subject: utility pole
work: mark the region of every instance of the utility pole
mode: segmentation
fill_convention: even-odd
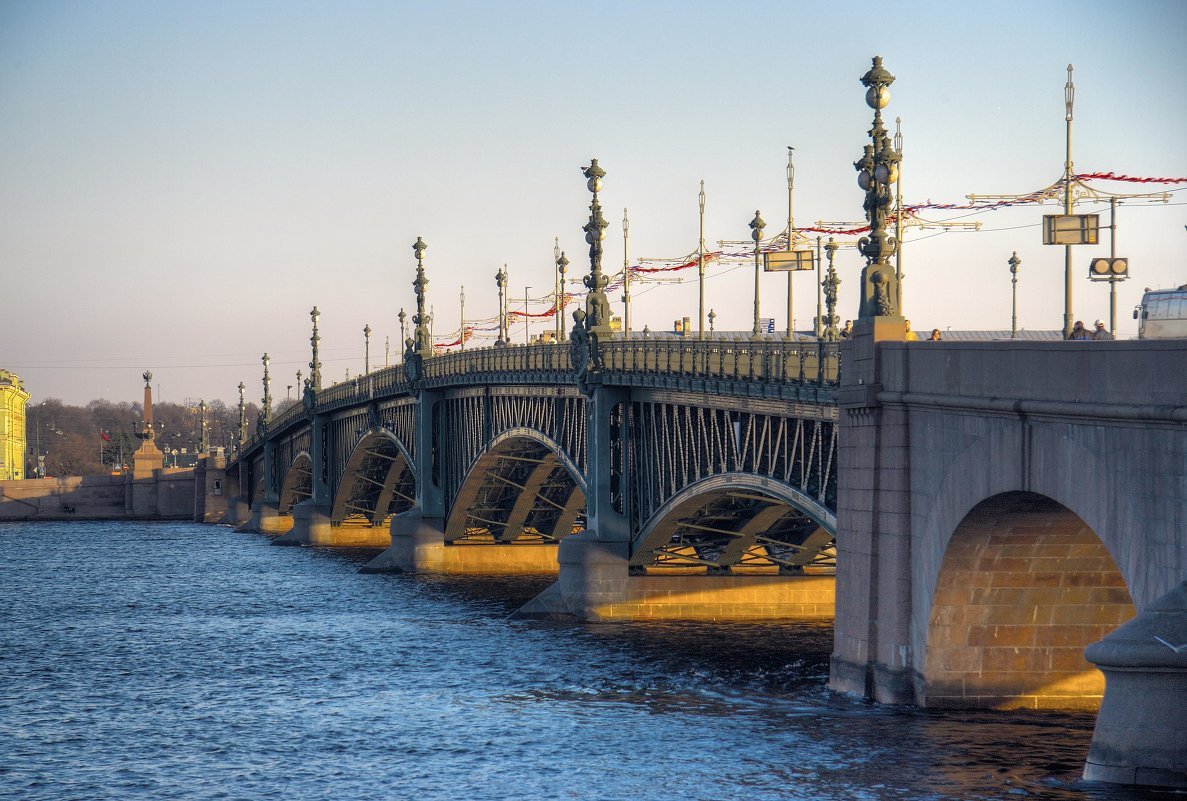
[[[627,209],[624,207],[623,226],[624,258],[623,300],[624,304],[624,310],[623,327],[625,338],[629,338],[630,330],[630,272],[628,252],[629,232],[629,221],[627,215]]]

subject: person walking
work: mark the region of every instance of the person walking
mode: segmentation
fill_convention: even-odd
[[[842,339],[847,339],[851,337],[852,331],[852,320],[846,320],[844,326],[841,330],[839,334]]]
[[[929,337],[928,341],[941,341],[941,331],[937,328],[933,329]]]
[[[1095,331],[1093,332],[1092,339],[1098,341],[1110,341],[1114,339],[1114,337],[1106,328],[1102,320],[1095,320]]]
[[[1072,331],[1066,339],[1075,341],[1088,340],[1093,340],[1093,333],[1089,331],[1085,328],[1083,321],[1076,320]]]
[[[910,320],[905,320],[905,341],[919,341],[918,333],[912,330]]]

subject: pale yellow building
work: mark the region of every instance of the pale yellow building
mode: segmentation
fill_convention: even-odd
[[[25,474],[26,430],[26,407],[30,394],[25,391],[19,378],[15,374],[0,368],[0,480],[24,479]]]

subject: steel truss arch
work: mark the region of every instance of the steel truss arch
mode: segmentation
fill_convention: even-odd
[[[312,459],[308,451],[302,450],[296,454],[286,472],[279,496],[278,513],[284,515],[291,514],[294,506],[312,496],[312,478],[313,464]]]
[[[836,515],[816,499],[788,485],[768,477],[745,473],[729,473],[708,477],[685,487],[657,509],[632,542],[630,568],[656,572],[676,568],[702,568],[714,573],[736,570],[776,571],[792,573],[827,572],[835,569]]]
[[[383,427],[371,428],[361,437],[346,461],[331,508],[331,525],[338,526],[351,524],[377,526],[384,524],[392,516],[415,506],[416,484],[414,465],[407,448],[392,431]]]
[[[445,538],[447,542],[469,541],[502,543],[519,542],[556,542],[584,526],[586,484],[584,475],[558,443],[538,431],[524,427],[512,427],[492,438],[469,466],[449,512]]]

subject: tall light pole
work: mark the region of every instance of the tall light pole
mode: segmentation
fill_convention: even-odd
[[[624,259],[623,298],[624,308],[623,329],[625,338],[629,338],[630,328],[630,272],[628,251],[629,237],[629,221],[625,207],[622,224],[623,228]]]
[[[903,138],[901,128],[901,117],[896,117],[896,128],[893,140],[894,151],[898,154],[900,160],[899,179],[895,182],[896,194],[895,204],[896,220],[896,237],[898,245],[895,254],[896,262],[897,296],[896,301],[901,313],[903,307],[902,300],[902,282],[903,278],[902,265],[903,240],[901,160],[903,152]]]
[[[199,452],[203,454],[207,453],[208,447],[207,426],[206,415],[207,407],[203,398],[199,403],[200,419],[200,435]]]
[[[296,371],[297,386],[299,390],[299,392],[303,392],[304,388],[304,384],[302,382],[302,378],[303,374],[301,370]]]
[[[385,336],[385,368],[390,366],[390,336]]]
[[[894,148],[882,121],[882,111],[889,103],[889,87],[895,79],[882,65],[881,56],[872,59],[872,67],[860,80],[867,87],[866,102],[875,112],[870,132],[871,144],[865,146],[863,157],[853,165],[858,172],[858,184],[866,193],[864,207],[870,226],[870,234],[860,239],[858,245],[860,251],[867,259],[861,275],[861,303],[859,309],[859,319],[875,323],[877,318],[901,319],[897,273],[886,260],[897,251],[897,239],[886,232],[886,219],[891,201],[891,185],[897,181],[900,156]]]
[[[817,339],[820,339],[823,331],[822,308],[822,237],[818,235],[816,239],[816,293],[817,297],[814,333]]]
[[[495,278],[498,289],[498,300],[499,304],[498,313],[498,333],[497,344],[502,345],[508,344],[508,338],[507,323],[504,300],[505,298],[506,280],[505,265],[496,274]]]
[[[824,320],[825,324],[822,337],[825,341],[834,342],[840,338],[840,333],[837,326],[839,319],[836,313],[838,290],[841,280],[836,273],[834,261],[838,246],[831,236],[824,248],[827,253],[828,265],[828,272],[823,282],[823,286],[827,307],[827,312]]]
[[[312,358],[309,365],[311,369],[310,378],[311,385],[315,392],[320,391],[322,387],[321,376],[321,364],[319,360],[319,348],[320,336],[318,332],[318,322],[320,313],[316,306],[311,310],[310,315],[312,322],[312,334],[310,340],[312,348]]]
[[[364,375],[369,375],[370,370],[369,367],[369,346],[371,331],[369,324],[365,324],[364,331],[363,329],[365,340],[365,370]]]
[[[1022,262],[1017,256],[1016,250],[1008,261],[1011,274],[1012,292],[1011,338],[1016,338],[1017,334],[1017,286],[1019,267]]]
[[[704,259],[705,253],[704,230],[704,222],[706,199],[703,180],[701,179],[698,197],[699,213],[698,275],[698,295],[699,299],[698,310],[698,337],[704,339],[705,311],[705,266]]]
[[[794,178],[795,172],[793,160],[794,147],[788,145],[788,162],[786,171],[788,186],[788,227],[787,250],[792,252],[794,239],[794,216],[793,212],[794,192]],[[786,272],[788,276],[787,299],[787,324],[786,337],[789,341],[794,338],[793,276],[795,271],[790,270]]]
[[[530,286],[525,286],[525,300],[524,311],[525,333],[525,345],[529,344],[530,323],[528,303],[529,303],[529,294]]]
[[[460,331],[459,335],[460,343],[460,350],[464,352],[465,346],[465,330],[464,313],[465,301],[464,284],[460,288],[459,298],[460,312]]]
[[[560,319],[559,334],[559,338],[563,343],[567,338],[565,314],[567,306],[567,294],[565,288],[567,268],[570,262],[567,258],[564,251],[561,251],[557,260],[557,266],[561,290],[561,294],[559,304],[558,318]]]
[[[406,345],[407,336],[406,321],[408,316],[402,306],[397,316],[400,324],[401,335],[400,342]]]
[[[761,240],[765,223],[761,217],[760,212],[756,210],[755,218],[748,224],[752,232],[751,236],[754,242],[754,258],[755,268],[752,339],[761,339],[760,322],[760,284],[761,262]]]
[[[1072,190],[1073,172],[1072,147],[1072,126],[1075,89],[1073,79],[1073,67],[1070,63],[1067,68],[1068,77],[1065,86],[1065,161],[1064,184],[1064,215],[1071,215],[1073,211],[1073,194]],[[1065,303],[1063,336],[1066,340],[1071,333],[1073,324],[1073,288],[1072,265],[1072,245],[1065,245]]]
[[[562,283],[559,268],[559,263],[561,252],[559,246],[559,237],[554,237],[554,265],[557,269],[554,272],[554,302],[553,306],[554,326],[554,337],[555,341],[560,342],[561,338],[561,331],[563,320],[560,303],[560,296],[562,287]]]

